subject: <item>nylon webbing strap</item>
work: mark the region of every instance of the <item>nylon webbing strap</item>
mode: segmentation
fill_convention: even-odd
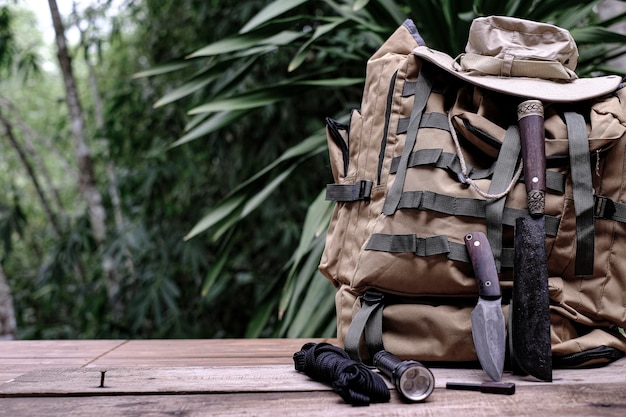
[[[422,149],[411,153],[408,165],[409,168],[428,165],[432,165],[437,168],[444,169],[459,176],[462,172],[459,160],[456,154],[443,151],[440,147],[435,149]],[[558,193],[563,194],[565,190],[566,176],[560,172],[550,171],[546,171],[546,187],[551,190]],[[466,163],[468,172],[467,177],[475,180],[491,178],[494,172],[495,164],[488,168],[484,169],[475,169]],[[392,160],[390,171],[391,174],[396,174],[401,157],[397,157]],[[519,181],[524,180],[523,175]]]
[[[595,196],[594,217],[602,219],[606,219],[626,223],[626,204],[613,201],[613,200],[603,196]]]
[[[575,274],[579,276],[592,275],[594,263],[594,192],[592,186],[591,164],[586,124],[582,115],[572,112],[565,112],[564,115],[568,133],[570,164],[576,220],[576,249]]]
[[[328,184],[326,188],[326,195],[325,199],[329,201],[348,202],[370,200],[373,185],[372,181],[366,180],[356,181],[356,184]]]
[[[379,326],[382,330],[383,294],[377,291],[369,290],[361,299],[361,308],[353,318],[346,335],[344,342],[344,347],[349,356],[354,360],[361,361],[359,349],[361,338],[365,335],[365,341],[370,357],[380,350],[383,350],[382,333],[374,330]]]
[[[432,192],[433,191],[413,191],[409,192],[404,192],[397,208],[408,209],[428,210],[453,216],[464,216],[480,218],[486,218],[487,212],[488,202],[484,200],[468,198],[455,197]],[[528,215],[528,210],[504,207],[501,220],[503,225],[514,226],[516,217]],[[545,215],[546,229],[546,234],[550,236],[556,236],[560,222],[559,217]]]
[[[511,125],[507,131],[495,165],[492,181],[489,190],[489,194],[498,194],[504,192],[510,183],[515,173],[518,160],[521,148],[520,135],[517,126]],[[487,202],[486,209],[486,215],[487,237],[491,246],[498,271],[500,270],[502,245],[502,236],[504,208],[506,197],[495,200],[491,200]]]
[[[393,253],[411,253],[420,257],[439,255],[446,255],[449,260],[469,263],[470,259],[464,244],[449,241],[447,237],[443,235],[433,236],[425,238],[418,237],[414,234],[393,235],[387,234],[373,234],[368,241],[365,249],[370,250],[381,251]],[[502,267],[513,268],[514,251],[513,248],[503,248],[501,251],[501,263]]]
[[[417,81],[415,97],[411,117],[407,131],[406,139],[403,151],[400,160],[396,177],[389,191],[384,203],[383,212],[386,216],[394,214],[399,203],[404,185],[409,158],[415,145],[420,124],[429,97],[432,89],[432,82],[426,75],[423,69]]]
[[[402,97],[408,97],[413,95],[416,93],[417,85],[417,81],[410,81],[406,80],[403,86]],[[440,94],[445,95],[449,89],[449,86],[443,83],[436,83],[432,86],[432,92]]]
[[[433,128],[442,130],[449,131],[450,129],[449,123],[447,117],[444,113],[433,112],[431,113],[425,113],[422,118],[419,128]],[[396,133],[399,134],[407,133],[410,121],[410,117],[408,118],[402,118],[398,120],[398,124]]]

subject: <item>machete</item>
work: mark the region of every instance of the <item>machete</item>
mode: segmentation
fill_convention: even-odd
[[[479,300],[471,315],[472,336],[479,361],[483,369],[492,380],[497,382],[502,379],[505,356],[506,336],[505,321],[501,305],[501,294],[498,275],[491,247],[485,234],[481,232],[470,232],[465,237],[465,244],[469,254],[478,283],[479,295]]]
[[[514,370],[523,372],[544,381],[552,381],[552,364],[547,259],[544,209],[545,211],[545,185],[546,169],[544,120],[542,103],[537,100],[526,100],[518,106],[518,114],[525,183],[527,195],[529,215],[517,218],[514,239],[514,277],[512,299],[510,311],[510,348]]]

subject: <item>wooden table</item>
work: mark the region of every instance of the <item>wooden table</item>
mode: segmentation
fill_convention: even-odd
[[[506,373],[503,380],[516,383],[516,393],[512,395],[494,395],[468,391],[447,390],[444,385],[449,381],[481,382],[486,379],[481,369],[454,369],[432,368],[437,387],[425,403],[403,403],[393,389],[391,402],[361,407],[348,406],[331,388],[294,370],[292,355],[310,340],[292,339],[256,339],[252,340],[119,340],[45,341],[0,341],[0,415],[6,416],[256,416],[409,416],[609,416],[622,417],[626,415],[626,358],[602,368],[581,370],[554,370],[554,383],[536,382]]]

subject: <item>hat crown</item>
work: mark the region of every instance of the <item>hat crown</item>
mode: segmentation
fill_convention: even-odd
[[[575,41],[568,30],[549,24],[510,17],[498,16],[490,16],[474,19],[470,28],[468,42],[466,46],[466,52],[485,56],[489,56],[501,59],[534,60],[558,62],[574,72],[578,59],[578,51]]]

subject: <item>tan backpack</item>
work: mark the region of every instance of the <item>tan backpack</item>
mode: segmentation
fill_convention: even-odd
[[[463,238],[470,231],[486,232],[499,268],[505,316],[512,292],[513,226],[517,217],[528,213],[523,178],[517,177],[520,163],[516,111],[520,98],[481,87],[468,82],[415,55],[414,49],[425,45],[412,21],[406,20],[369,60],[361,108],[352,112],[348,126],[328,119],[327,129],[331,166],[335,182],[327,186],[327,199],[336,201],[319,270],[337,287],[336,300],[338,339],[352,355],[366,359],[383,346],[398,357],[429,361],[475,361],[477,357],[472,340],[470,314],[476,303],[478,290]],[[545,102],[546,156],[547,160],[546,229],[550,300],[551,337],[554,366],[577,366],[610,362],[626,353],[626,194],[626,90],[620,89],[585,101]]]

